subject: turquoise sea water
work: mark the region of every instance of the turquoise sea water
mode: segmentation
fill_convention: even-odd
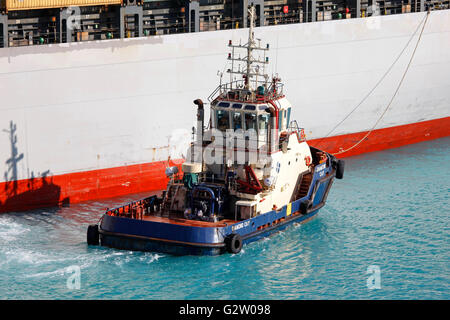
[[[449,235],[450,141],[449,137],[404,147],[347,158],[344,180],[335,180],[326,205],[315,219],[303,225],[295,225],[266,239],[245,246],[239,254],[210,257],[187,256],[179,257],[161,254],[123,251],[86,245],[86,229],[88,224],[96,223],[105,208],[139,198],[142,194],[72,205],[68,207],[0,215],[0,299],[368,299],[450,299],[450,239]],[[79,290],[73,280],[79,270]],[[368,269],[380,273],[367,273]]]

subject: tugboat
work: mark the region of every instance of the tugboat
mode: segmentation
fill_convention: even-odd
[[[204,104],[199,98],[193,102],[197,107],[197,130],[193,129],[194,138],[187,153],[188,157],[181,167],[169,167],[165,170],[170,182],[161,197],[155,195],[106,211],[97,225],[89,225],[87,232],[88,245],[100,245],[119,249],[161,252],[177,255],[214,255],[228,252],[235,254],[240,252],[243,245],[269,235],[295,222],[305,222],[313,218],[325,204],[330,189],[335,178],[343,179],[344,163],[331,154],[309,146],[306,140],[304,129],[298,126],[296,121],[290,119],[292,107],[283,91],[283,85],[277,76],[269,77],[265,72],[269,60],[267,56],[269,45],[263,47],[255,41],[253,30],[255,17],[255,7],[249,6],[250,25],[248,42],[243,45],[229,42],[230,82],[219,86],[210,96],[210,117],[208,127],[204,125]],[[245,50],[242,57],[237,52]]]

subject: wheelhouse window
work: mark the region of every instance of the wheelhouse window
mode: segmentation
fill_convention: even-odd
[[[232,115],[232,128],[235,130],[242,129],[242,113],[240,112],[233,112]]]
[[[290,106],[287,110],[287,120],[286,122],[288,127],[290,124],[291,109],[291,108]]]
[[[285,115],[285,110],[280,110],[278,116],[278,126],[279,130],[283,130],[284,129],[283,126],[283,118],[285,117],[284,113]]]
[[[229,112],[225,110],[216,110],[216,128],[222,131],[225,131],[230,128],[229,117]]]
[[[245,115],[245,130],[251,130],[249,129],[257,130],[257,117],[255,113],[250,113],[246,112]]]
[[[231,103],[225,102],[221,102],[217,105],[220,107],[224,108],[228,108],[230,104]]]
[[[270,115],[268,114],[260,114],[258,118],[259,118],[258,121],[259,130],[268,130],[269,121]]]

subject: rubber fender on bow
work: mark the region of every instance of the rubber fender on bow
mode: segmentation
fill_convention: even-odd
[[[226,248],[229,253],[233,253],[235,254],[240,252],[242,248],[243,243],[242,239],[240,235],[236,233],[232,233],[225,238],[225,242]]]
[[[336,172],[336,178],[338,179],[342,179],[344,175],[344,170],[345,162],[343,160],[339,160],[337,161]]]
[[[300,203],[300,213],[304,215],[308,213],[309,212],[307,212],[310,206],[310,201],[308,200],[306,200]]]
[[[89,225],[87,231],[87,241],[88,245],[99,245],[99,236],[98,225]]]

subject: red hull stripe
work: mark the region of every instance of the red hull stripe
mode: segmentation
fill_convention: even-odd
[[[165,189],[168,181],[164,171],[168,165],[167,161],[156,162],[103,169],[58,175],[45,178],[39,178],[19,180],[15,182],[0,182],[0,212],[21,211],[44,207],[50,207],[89,200],[107,198],[139,192],[161,190]],[[170,160],[169,166],[178,165],[180,172],[182,161]]]
[[[344,153],[336,154],[337,158],[342,158],[370,152],[393,148],[428,140],[449,136],[450,134],[450,117],[438,119],[410,124],[380,129],[372,131],[369,136],[356,147]],[[355,133],[316,139],[308,140],[308,144],[319,149],[332,153],[337,153],[341,150],[347,150],[362,139],[368,131]]]
[[[168,165],[167,161],[156,162],[82,172],[57,175],[46,178],[27,179],[0,183],[0,212],[22,211],[42,207],[50,207],[68,203],[76,203],[88,200],[107,198],[140,192],[160,190],[165,189],[168,181],[165,175],[165,169]],[[375,130],[360,144],[355,148],[345,153],[337,155],[339,158],[386,149],[438,138],[450,135],[450,117],[376,130]],[[347,149],[359,141],[368,132],[361,132],[320,139],[311,140],[307,143],[329,152],[335,153],[342,149]],[[170,165],[181,166],[181,160],[170,161]]]

